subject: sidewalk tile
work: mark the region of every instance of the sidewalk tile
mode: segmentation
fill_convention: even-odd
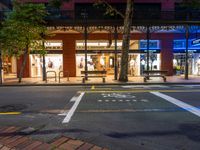
[[[37,147],[43,143],[39,141],[34,141],[34,142],[22,149],[23,150],[31,150]]]
[[[11,149],[5,146],[0,149],[1,150],[9,150]]]
[[[10,143],[9,143],[8,147],[12,148],[17,146],[18,145],[23,143],[24,142],[30,140],[26,137],[23,137],[19,139],[14,142]]]
[[[21,128],[13,127],[9,127],[11,128],[8,128],[2,132],[0,134],[0,142],[5,140],[6,139],[10,138],[11,137],[15,136],[16,132],[17,131]],[[12,136],[12,134],[13,134],[13,135]]]
[[[78,140],[74,140],[70,139],[70,140],[58,147],[62,149],[73,150],[78,148],[84,143],[82,141]]]
[[[21,136],[14,136],[10,138],[3,141],[1,142],[5,145],[9,145],[9,144],[14,142],[23,137]]]
[[[51,143],[50,144],[55,147],[58,147],[65,142],[69,140],[69,138],[65,137],[60,137],[60,138]]]
[[[98,146],[95,146],[90,149],[92,150],[102,150],[102,148]]]
[[[33,141],[30,139],[27,140],[15,146],[16,149],[19,150],[20,150],[28,146],[29,145],[30,145],[35,141]]]
[[[52,150],[53,148],[51,145],[44,143],[39,146],[33,149],[34,150]]]
[[[87,150],[91,149],[94,145],[88,143],[84,143],[82,146],[77,149],[78,150]]]

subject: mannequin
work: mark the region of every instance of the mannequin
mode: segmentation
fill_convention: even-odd
[[[141,72],[143,75],[143,71],[145,70],[145,60],[143,58],[141,61]]]
[[[136,60],[132,59],[130,61],[130,72],[132,76],[135,76],[135,61]]]
[[[197,75],[200,75],[200,56],[197,62]]]

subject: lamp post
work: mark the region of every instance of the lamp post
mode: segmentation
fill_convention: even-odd
[[[114,50],[115,54],[114,52],[115,55],[114,60],[115,58],[114,63],[114,78],[116,81],[118,76],[118,72],[117,59],[117,42],[118,36],[117,31],[117,27],[115,26],[114,34],[115,42],[115,52]]]
[[[43,81],[46,81],[46,68],[45,64],[46,64],[45,60],[45,56],[44,51],[42,55],[43,65],[43,69],[42,67],[43,71]],[[45,45],[44,46],[44,41],[42,41],[43,49]]]
[[[42,55],[43,65],[42,69],[43,75],[43,81],[46,81],[46,68],[45,63],[46,65],[45,58],[45,41],[44,43],[45,34],[42,32],[40,35],[42,39]]]
[[[85,58],[85,80],[88,80],[87,74],[88,76],[87,70],[88,72],[87,61],[87,41],[88,37],[87,24],[87,19],[88,15],[86,11],[86,10],[85,8],[83,13],[81,13],[82,18],[83,16],[84,22],[84,38],[85,52],[84,50]]]
[[[188,80],[189,79],[188,75],[189,71],[188,68],[189,70],[188,65],[188,48],[189,34],[189,27],[190,26],[186,25],[186,35],[185,33],[186,39],[186,45],[185,58],[185,79]]]
[[[149,26],[147,26],[147,31],[146,35],[147,41],[147,71],[149,71],[149,56],[150,58],[149,47],[150,37],[150,33]]]

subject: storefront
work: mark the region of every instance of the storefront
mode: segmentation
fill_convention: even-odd
[[[174,57],[173,61],[174,75],[179,75],[184,74],[185,70],[185,53],[186,41],[182,39],[178,40],[174,40]],[[190,41],[189,39],[188,48],[189,54],[188,63],[189,75],[200,75],[200,45],[193,45],[192,43],[193,39],[191,39]]]
[[[142,76],[144,70],[147,70],[147,64],[148,64],[149,66],[149,70],[160,70],[161,66],[160,68],[161,63],[160,52],[160,41],[158,40],[150,40],[149,43],[149,64],[148,63],[147,60],[147,40],[140,40],[140,49],[141,53],[140,58],[140,65],[141,67],[140,71]]]
[[[87,64],[88,70],[105,70],[107,71],[107,75],[114,75],[115,53],[114,49],[115,49],[114,41],[110,42],[105,40],[88,40],[87,43]],[[129,65],[128,72],[129,76],[138,76],[142,75],[143,70],[147,69],[147,50],[146,52],[147,46],[147,41],[145,40],[131,40],[130,42],[129,59],[128,57]],[[150,40],[150,51],[149,49],[150,54],[149,65],[151,70],[155,70],[160,69],[160,44],[159,40]],[[84,41],[78,40],[80,41],[76,41],[76,76],[81,76],[81,71],[85,70],[85,53],[84,49],[85,49]],[[119,40],[117,42],[117,63],[118,73],[120,70],[121,54],[122,42],[123,41]]]
[[[3,70],[5,75],[10,74],[16,74],[17,70],[17,64],[16,66],[17,58],[13,56],[12,57],[6,56],[4,57],[3,58]]]
[[[63,70],[63,63],[62,46],[62,41],[58,41],[53,40],[55,41],[47,41],[45,44],[45,46],[47,53],[45,56],[45,63],[46,71],[55,71],[57,74],[60,73],[58,72]],[[42,55],[40,54],[30,54],[30,69],[31,77],[42,77],[43,59]]]

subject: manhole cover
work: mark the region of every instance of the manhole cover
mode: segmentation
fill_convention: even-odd
[[[9,104],[11,105],[6,105],[0,106],[0,112],[8,112],[21,111],[27,108],[27,106],[23,104]]]

